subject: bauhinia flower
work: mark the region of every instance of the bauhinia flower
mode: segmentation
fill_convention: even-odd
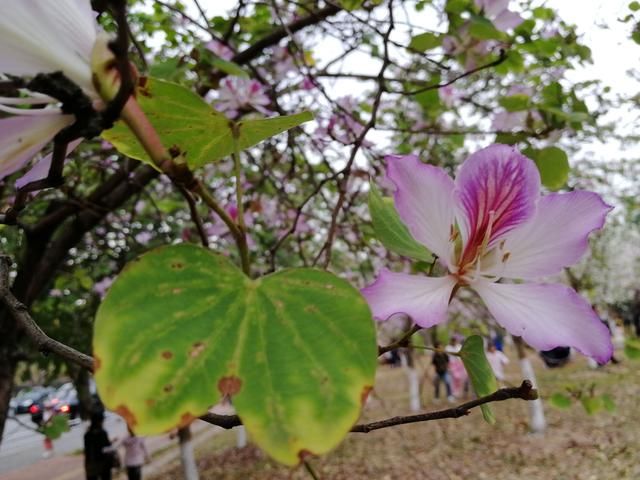
[[[249,111],[257,111],[263,114],[269,114],[272,112],[267,108],[271,102],[265,91],[265,87],[257,80],[234,76],[230,76],[222,79],[218,92],[215,107],[219,110],[223,112],[229,117],[234,119],[241,113]]]
[[[430,277],[382,271],[376,281],[362,290],[376,318],[384,320],[397,313],[406,313],[417,324],[426,328],[446,321],[449,302],[457,287],[469,287],[476,291],[498,323],[539,350],[548,350],[558,346],[570,346],[600,362],[606,362],[613,353],[609,332],[587,301],[570,288],[561,284],[537,282],[539,278],[556,274],[579,260],[588,249],[588,235],[603,226],[607,214],[611,209],[596,193],[585,191],[540,195],[540,175],[534,163],[511,146],[493,145],[470,156],[462,165],[455,181],[441,168],[422,163],[416,156],[388,156],[387,176],[396,187],[394,198],[399,215],[413,236],[433,252],[448,272],[444,277]]]
[[[67,78],[80,87],[96,106],[102,104],[101,98],[111,98],[118,87],[116,79],[110,72],[113,55],[107,47],[108,39],[98,28],[89,0],[4,0],[0,23],[0,74],[30,79],[40,73],[44,74],[62,71]],[[0,97],[0,111],[14,115],[0,120],[0,179],[20,170],[64,128],[74,123],[74,116],[64,112],[58,99],[23,89],[20,97]]]

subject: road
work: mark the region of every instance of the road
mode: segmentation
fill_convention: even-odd
[[[9,418],[6,424],[2,443],[0,445],[0,480],[2,480],[3,474],[35,463],[43,458],[44,448],[43,436],[29,428],[34,426],[30,419],[30,414],[18,415],[18,421]],[[86,430],[86,425],[77,421],[71,421],[71,429],[54,442],[54,456],[78,452],[83,449],[83,436]],[[107,411],[104,425],[111,438],[117,437],[121,438],[126,435],[126,424],[122,418]]]

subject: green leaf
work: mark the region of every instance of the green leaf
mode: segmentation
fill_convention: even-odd
[[[249,78],[248,73],[239,65],[233,62],[220,58],[214,58],[211,62],[212,66],[216,68],[221,71],[233,76],[236,76],[245,78]]]
[[[525,150],[525,154],[534,160],[540,173],[542,184],[551,190],[557,190],[563,187],[566,183],[568,179],[570,171],[570,167],[567,155],[563,150],[557,147],[548,147],[538,150],[529,148]]]
[[[368,204],[374,230],[376,236],[383,244],[388,249],[401,255],[419,260],[428,261],[432,261],[432,256],[425,246],[416,241],[400,218],[393,204],[393,199],[383,197],[377,187],[371,184],[368,199]]]
[[[472,335],[466,339],[459,353],[465,367],[469,375],[473,389],[478,397],[485,396],[495,392],[498,388],[498,384],[492,369],[486,357],[482,337],[476,335]],[[493,425],[496,420],[488,404],[480,405],[485,421]]]
[[[42,433],[51,440],[54,440],[60,437],[64,433],[69,431],[69,425],[67,416],[63,415],[55,415],[45,424],[41,428]]]
[[[476,39],[485,40],[500,39],[504,37],[503,33],[496,29],[491,21],[484,17],[476,15],[472,15],[470,21],[469,34]]]
[[[625,355],[630,359],[640,359],[640,340],[630,338],[625,341],[624,351]]]
[[[338,2],[341,7],[348,11],[351,11],[360,8],[364,2],[364,0],[339,0]]]
[[[631,1],[628,6],[630,10],[635,12],[636,11],[640,10],[640,3],[637,1]]]
[[[120,413],[140,435],[158,434],[189,423],[226,396],[231,397],[235,408],[254,441],[275,459],[287,465],[297,464],[304,453],[323,454],[336,446],[356,421],[363,401],[374,382],[377,352],[375,331],[368,305],[358,291],[347,282],[328,272],[314,269],[289,269],[254,280],[247,277],[224,256],[191,244],[180,244],[152,250],[127,266],[111,287],[97,314],[93,343],[96,365],[95,377],[100,395],[107,408]]]
[[[602,397],[581,397],[581,403],[587,414],[591,415],[596,413],[600,411],[604,408],[604,403]]]
[[[557,408],[564,409],[570,408],[572,404],[571,398],[563,394],[559,393],[554,393],[549,399],[549,403],[553,406]]]
[[[423,52],[437,47],[441,45],[441,39],[440,35],[427,32],[425,32],[420,34],[413,36],[409,44],[409,49],[416,51]]]
[[[530,103],[530,97],[525,94],[518,94],[500,98],[499,103],[500,105],[510,112],[520,111],[529,109]]]
[[[138,102],[161,138],[165,147],[178,147],[185,157],[189,167],[196,168],[231,155],[234,151],[234,123],[221,113],[215,110],[196,94],[183,86],[157,79],[148,78],[144,86],[138,87]],[[297,114],[263,119],[242,120],[236,124],[238,149],[242,150],[250,147],[262,141],[313,119],[311,112],[302,112]],[[133,134],[122,122],[118,122],[115,127],[102,133],[102,137],[109,141],[123,154],[153,165],[146,153]]]
[[[608,412],[613,414],[616,410],[616,406],[614,401],[610,394],[604,394],[599,398],[601,398],[603,405],[604,409]]]

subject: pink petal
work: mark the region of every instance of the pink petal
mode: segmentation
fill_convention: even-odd
[[[430,277],[391,272],[385,269],[381,271],[375,282],[360,291],[368,302],[370,306],[374,317],[380,320],[385,320],[397,313],[403,313],[411,317],[416,324],[426,328],[446,321],[446,314],[452,290],[457,281],[452,276],[438,277]]]
[[[26,165],[62,128],[73,123],[73,115],[58,115],[28,116],[19,116],[0,119],[0,179],[12,174]]]
[[[613,354],[613,348],[608,330],[585,299],[577,294],[573,289],[561,284],[498,284],[485,281],[477,281],[472,286],[483,300],[494,318],[513,335],[520,336],[529,344],[539,350],[548,350],[560,346],[570,346],[602,363],[607,362]]]
[[[521,24],[524,20],[518,13],[512,12],[508,10],[504,10],[494,18],[492,22],[497,29],[503,32],[515,28]]]
[[[465,246],[464,256],[473,258],[476,250],[484,240],[490,245],[517,226],[526,222],[534,215],[540,187],[540,175],[533,161],[523,155],[513,147],[499,144],[494,144],[471,155],[462,165],[456,179],[456,192],[459,204],[459,224]]]
[[[46,178],[51,167],[52,153],[49,153],[35,164],[26,174],[16,180],[15,184],[17,188],[21,188],[26,185],[32,182]],[[81,138],[69,143],[67,147],[67,156],[81,143],[82,139]]]
[[[607,213],[613,208],[604,202],[598,194],[585,191],[576,191],[568,193],[560,193],[547,195],[541,198],[538,204],[538,212],[532,220],[508,235],[503,250],[509,253],[507,260],[492,273],[505,277],[530,279],[558,273],[565,267],[572,265],[579,261],[589,247],[588,236],[592,232],[603,227]]]
[[[474,0],[477,7],[483,10],[485,17],[492,18],[500,14],[500,13],[508,8],[509,0]]]
[[[397,188],[394,196],[396,207],[401,218],[415,238],[438,256],[445,264],[450,261],[451,247],[450,237],[454,219],[453,200],[454,182],[443,169],[422,163],[414,154],[405,156],[387,156],[387,176]]]

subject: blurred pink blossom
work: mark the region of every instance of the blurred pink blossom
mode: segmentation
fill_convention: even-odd
[[[265,88],[261,83],[256,80],[234,76],[225,77],[221,82],[215,107],[226,114],[229,118],[236,118],[241,113],[249,111],[257,111],[268,116],[271,112],[267,107],[271,104],[269,97],[265,94]]]

